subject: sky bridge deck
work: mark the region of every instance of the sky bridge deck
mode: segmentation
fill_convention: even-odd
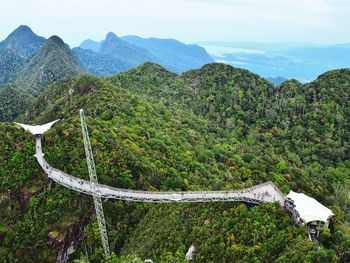
[[[156,202],[160,203],[165,202],[207,202],[230,201],[237,201],[258,204],[262,202],[279,202],[283,207],[284,201],[284,194],[270,181],[249,188],[238,190],[214,191],[171,191],[167,192],[147,191],[125,189],[117,188],[102,184],[96,184],[86,180],[75,177],[53,167],[45,161],[42,149],[42,136],[38,135],[36,138],[36,152],[35,156],[43,169],[47,173],[49,178],[66,187],[76,191],[94,196],[98,196],[103,198],[107,198],[132,201],[149,202]]]

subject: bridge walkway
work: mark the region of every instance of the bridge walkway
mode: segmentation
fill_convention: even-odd
[[[279,202],[282,207],[284,203],[284,194],[270,181],[248,188],[241,190],[213,191],[178,191],[158,192],[134,190],[117,188],[102,184],[94,184],[89,181],[75,177],[53,167],[45,161],[42,149],[42,135],[36,135],[36,152],[35,156],[43,169],[47,173],[49,178],[66,187],[76,191],[95,196],[99,196],[103,198],[107,198],[132,201],[151,202],[156,202],[160,203],[165,202],[205,202],[228,201],[238,201],[257,204],[264,202]]]

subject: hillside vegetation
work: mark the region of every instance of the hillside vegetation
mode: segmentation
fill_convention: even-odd
[[[0,77],[0,103],[0,121],[11,121],[25,112],[27,106],[52,83],[58,80],[68,77],[73,77],[82,74],[83,70],[75,59],[68,46],[57,36],[52,36],[44,43],[42,47],[34,46],[34,47],[29,46],[27,52],[36,47],[39,49],[33,56],[28,59],[18,54],[25,51],[23,46],[13,44],[6,48],[0,49],[0,72],[2,73]],[[19,37],[17,33],[10,38],[18,37],[23,42],[23,36]],[[8,39],[0,43],[8,42]]]
[[[17,73],[26,62],[26,60],[22,57],[18,55],[17,55],[10,50],[6,49],[0,49],[0,73],[1,71],[0,80],[0,85],[8,83],[14,80]]]
[[[8,84],[8,85],[1,87],[0,88],[0,121],[3,120],[9,120],[7,121],[13,120],[19,115],[24,112],[34,99],[34,98],[29,95],[16,87],[14,85]]]
[[[44,45],[19,72],[15,84],[20,88],[30,94],[37,95],[50,84],[65,77],[71,77],[76,76],[82,73],[82,70],[74,58],[68,46],[57,36],[52,36],[46,41]]]
[[[85,108],[99,181],[117,187],[148,190],[194,190],[239,189],[272,179],[286,194],[289,190],[300,191],[316,198],[335,212],[329,231],[324,232],[317,243],[308,242],[306,229],[294,226],[291,219],[278,205],[272,204],[250,207],[242,203],[190,204],[146,204],[106,200],[104,207],[111,249],[131,262],[133,257],[149,258],[156,262],[184,262],[185,254],[191,245],[196,246],[193,262],[346,262],[350,261],[349,202],[349,138],[349,118],[350,70],[338,70],[325,73],[314,82],[304,85],[296,81],[288,81],[277,87],[249,71],[234,68],[221,64],[209,64],[200,69],[176,75],[155,64],[147,63],[131,70],[105,79],[87,75],[61,80],[49,86],[18,120],[27,123],[44,123],[58,118],[62,119],[45,135],[44,150],[46,159],[54,166],[78,177],[88,179],[78,109]],[[0,214],[0,260],[12,262],[19,258],[25,262],[52,261],[70,251],[76,251],[68,258],[85,260],[88,253],[90,262],[101,262],[102,253],[97,224],[93,213],[92,198],[69,190],[50,181],[40,169],[34,158],[34,141],[29,134],[7,123],[0,123],[0,160]],[[114,262],[122,262],[115,255]]]
[[[196,68],[213,61],[204,49],[193,45],[187,45],[176,40],[154,39],[145,39],[134,37],[139,41],[134,46],[130,38],[121,38],[110,32],[103,41],[97,42],[90,40],[85,40],[80,47],[72,49],[57,36],[52,36],[46,39],[35,34],[30,27],[22,25],[9,34],[6,39],[0,42],[0,89],[5,85],[10,84],[17,92],[8,98],[0,98],[2,101],[6,100],[7,105],[0,106],[0,121],[9,121],[13,120],[23,113],[26,106],[30,103],[32,98],[36,98],[51,84],[64,78],[77,76],[83,73],[87,73],[102,76],[115,74],[119,72],[128,70],[145,62],[150,61],[161,64],[171,70],[179,72],[192,68]],[[28,97],[27,101],[21,106],[18,102],[17,96],[19,89],[23,98]],[[156,49],[149,48],[150,42],[158,44]]]

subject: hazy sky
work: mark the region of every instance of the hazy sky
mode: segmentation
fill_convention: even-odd
[[[83,40],[87,38],[99,40],[103,39],[107,32],[112,31],[119,35],[133,34],[147,37],[151,36],[176,38],[185,42],[208,41],[296,41],[325,43],[350,42],[350,0],[345,0],[1,0],[0,17],[0,40],[4,39],[8,34],[21,24],[29,25],[36,33],[45,37],[56,34],[63,38],[70,46],[76,46]]]

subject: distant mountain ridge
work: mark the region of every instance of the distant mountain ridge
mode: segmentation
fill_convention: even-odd
[[[100,47],[99,52],[105,54],[110,54],[120,59],[122,59],[131,64],[137,66],[135,65],[141,64],[148,61],[154,61],[155,63],[159,63],[162,61],[144,49],[133,45],[127,42],[116,36],[113,32],[109,32],[106,37],[106,38],[102,43]]]
[[[188,70],[193,69],[199,68],[206,64],[214,62],[214,61],[206,51],[204,48],[197,45],[187,45],[177,40],[173,39],[145,38],[143,38],[136,36],[123,36],[122,39],[136,46],[142,47],[162,60],[166,64],[162,65],[172,71],[179,72],[183,72]]]
[[[99,75],[104,75],[113,74],[139,65],[146,62],[151,62],[159,64],[171,71],[179,73],[192,69],[199,68],[204,65],[213,62],[213,60],[204,48],[194,45],[187,45],[174,39],[144,38],[136,36],[130,36],[118,37],[111,32],[107,34],[106,39],[99,42],[89,39],[82,42],[79,48],[91,51],[97,53],[85,52],[76,48],[73,49],[76,56],[82,63],[83,66],[91,73]],[[107,61],[109,55],[120,60],[118,66],[113,64],[109,67]],[[107,55],[102,58],[102,54]]]
[[[73,53],[75,57],[86,71],[92,74],[99,75],[112,75],[132,68],[148,61],[152,61],[156,63],[162,63],[162,61],[144,49],[134,46],[123,40],[110,31],[106,36],[105,40],[98,42],[91,40],[84,41],[81,46],[73,49]]]
[[[87,39],[83,41],[79,46],[80,48],[85,49],[91,50],[95,52],[98,52],[103,42],[103,40],[99,42],[89,39]]]
[[[67,48],[66,54],[74,58],[67,64],[78,64],[72,67],[80,68],[80,71],[102,76],[115,74],[119,72],[128,70],[146,62],[152,62],[160,65],[173,72],[180,73],[192,69],[199,68],[205,64],[213,62],[213,60],[203,48],[195,45],[187,45],[179,41],[173,39],[143,38],[135,36],[131,36],[119,37],[112,32],[109,32],[104,40],[98,42],[90,39],[83,41],[80,46],[73,49],[68,52],[69,46],[65,44]],[[35,34],[29,26],[22,25],[17,28],[4,40],[0,44],[0,85],[14,82],[22,87],[23,90],[30,86],[29,90],[40,90],[46,85],[45,74],[51,74],[47,79],[56,80],[56,78],[48,71],[42,73],[36,82],[33,78],[30,82],[22,81],[22,79],[28,79],[28,72],[33,72],[32,67],[39,69],[38,67],[40,60],[36,55],[39,51],[44,46],[46,39]],[[54,63],[50,63],[50,67],[54,67]],[[44,65],[40,69],[48,69]],[[36,56],[36,62],[31,60]],[[45,57],[42,52],[41,59]],[[62,58],[68,58],[64,54]]]

